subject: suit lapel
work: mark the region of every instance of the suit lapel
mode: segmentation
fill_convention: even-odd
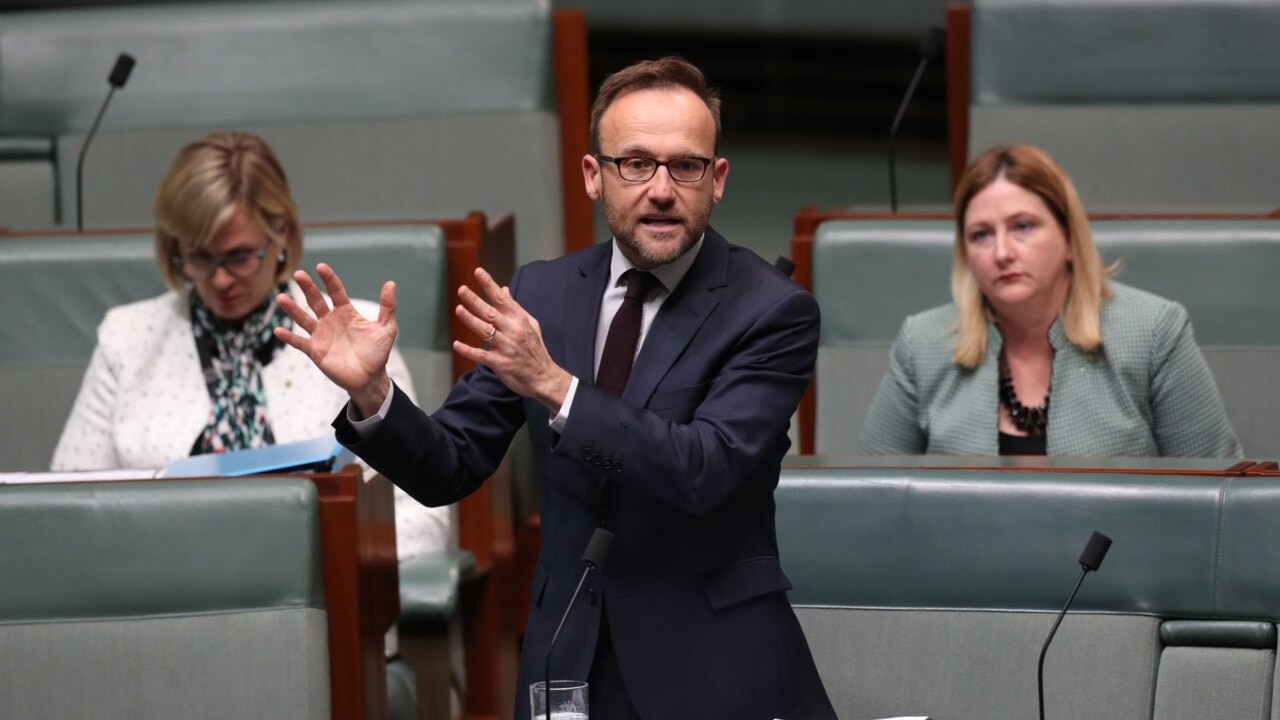
[[[645,405],[659,383],[678,359],[703,323],[720,301],[711,291],[726,284],[728,256],[728,243],[712,229],[708,227],[702,247],[695,262],[672,295],[662,306],[645,339],[623,394],[624,400],[641,406]]]
[[[578,275],[567,284],[564,295],[565,306],[561,315],[563,319],[561,346],[563,361],[566,370],[586,383],[594,383],[594,347],[602,297],[608,280],[612,247],[612,240],[583,253],[577,267]]]

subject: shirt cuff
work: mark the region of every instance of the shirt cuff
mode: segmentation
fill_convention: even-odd
[[[393,380],[390,389],[378,410],[374,415],[363,419],[356,419],[354,405],[348,401],[346,411],[347,420],[358,437],[362,440],[372,435],[385,419],[390,407],[396,387]]]
[[[571,376],[571,383],[564,400],[557,414],[549,420],[549,425],[552,430],[558,434],[562,434],[569,418],[570,409],[575,395],[579,380],[576,376]]]

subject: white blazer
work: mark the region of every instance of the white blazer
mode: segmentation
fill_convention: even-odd
[[[208,422],[212,406],[194,343],[186,292],[169,292],[153,298],[112,308],[98,328],[98,341],[70,415],[54,453],[52,467],[54,471],[156,468],[188,455],[196,438]],[[277,442],[286,443],[332,434],[331,421],[345,405],[349,396],[325,377],[303,353],[286,346],[262,371],[268,418]],[[450,508],[427,508],[396,487],[395,506],[399,560],[424,552],[445,549],[452,538]],[[388,363],[388,373],[399,388],[414,397],[412,381],[402,356],[394,348]],[[357,310],[367,317],[377,318],[378,305],[367,301],[352,300]],[[307,304],[296,284],[290,283],[290,295],[304,308]]]

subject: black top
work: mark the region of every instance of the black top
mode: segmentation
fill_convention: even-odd
[[[1041,435],[1018,436],[1000,432],[998,436],[998,447],[1000,456],[1015,455],[1042,456],[1046,455],[1046,436]]]

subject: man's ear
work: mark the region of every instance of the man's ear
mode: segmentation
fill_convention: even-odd
[[[729,171],[729,163],[727,159],[723,158],[716,158],[712,167],[713,183],[713,203],[719,203],[723,196],[727,178]]]
[[[592,155],[588,154],[583,156],[582,167],[585,190],[588,197],[593,200],[600,200],[602,178],[601,167],[598,160]]]

